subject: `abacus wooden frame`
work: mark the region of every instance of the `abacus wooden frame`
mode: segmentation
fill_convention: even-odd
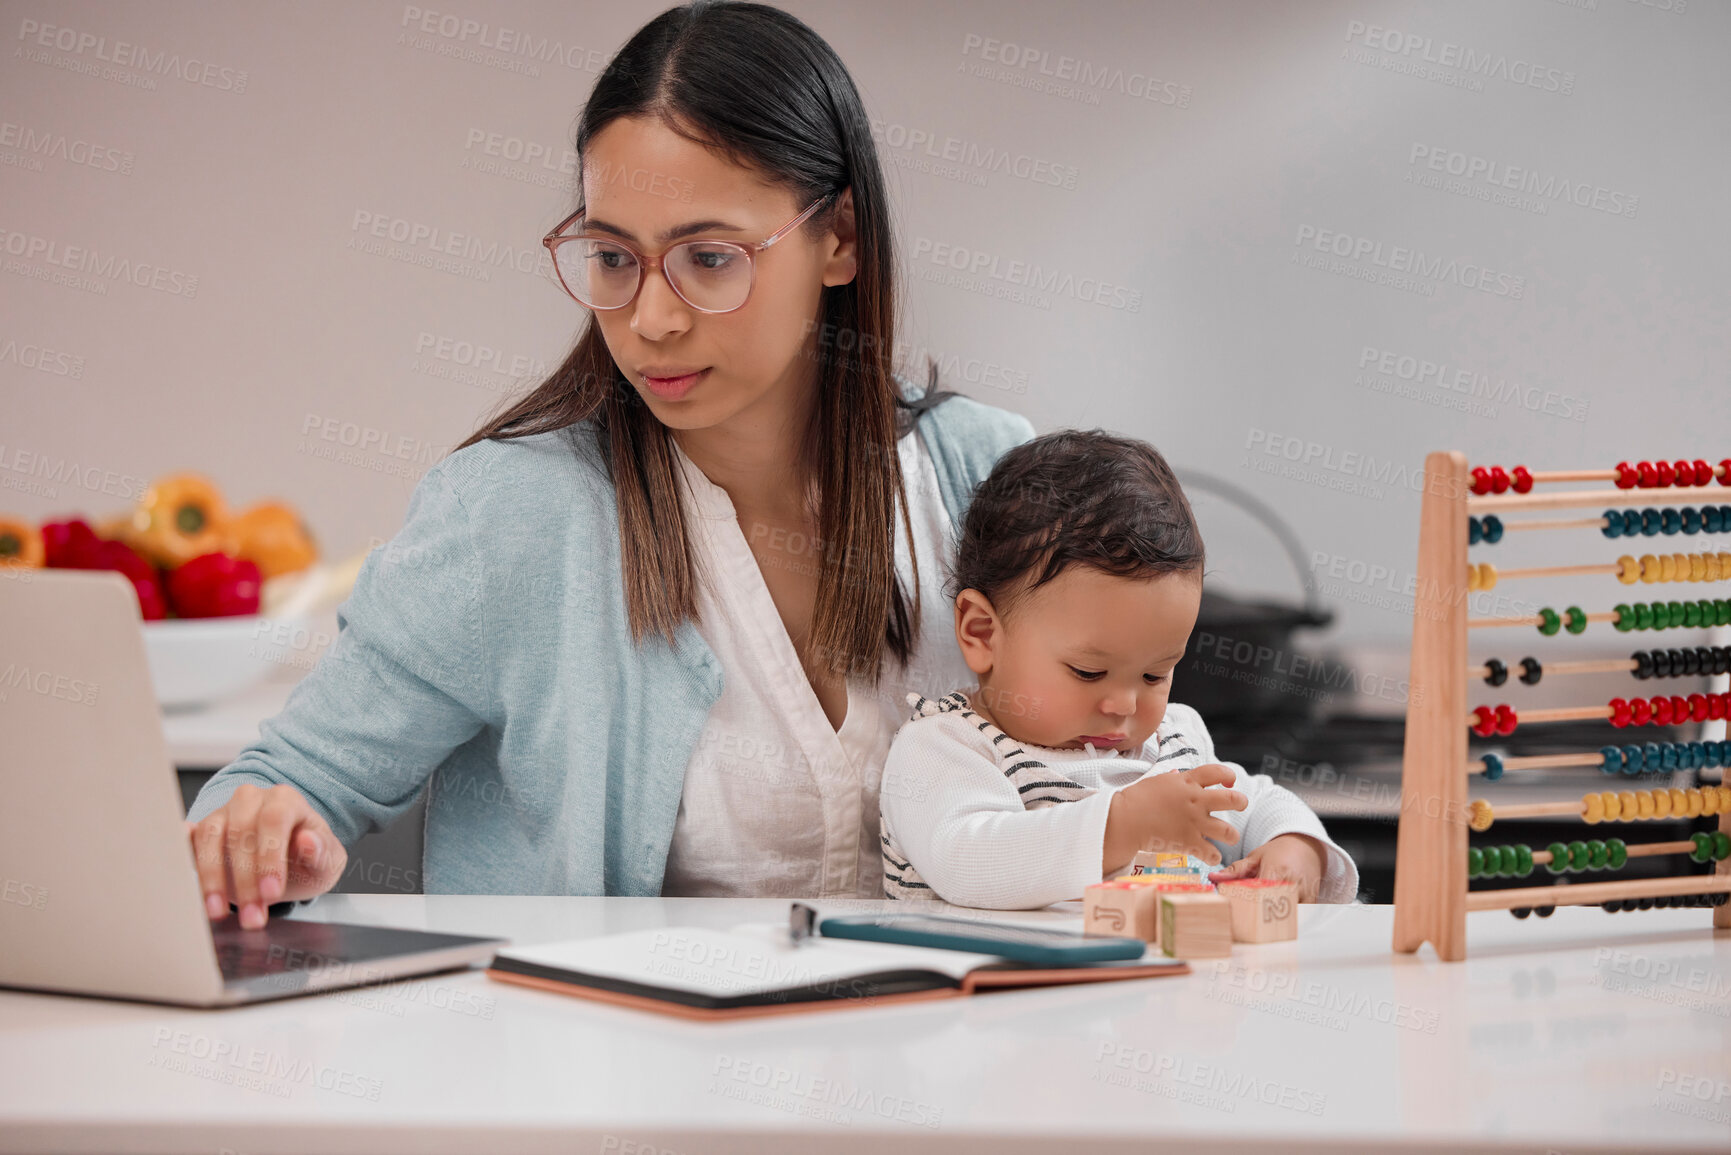
[[[1460,961],[1466,957],[1466,911],[1549,905],[1595,905],[1612,900],[1731,891],[1731,860],[1719,861],[1713,876],[1690,876],[1469,892],[1467,877],[1469,798],[1467,703],[1468,680],[1466,583],[1469,515],[1513,510],[1688,503],[1691,490],[1592,490],[1540,495],[1472,496],[1468,459],[1459,451],[1438,451],[1427,455],[1421,513],[1407,718],[1397,848],[1393,950],[1413,954],[1428,940],[1443,961]],[[1712,926],[1731,929],[1731,903],[1713,908]],[[1731,835],[1731,812],[1720,812],[1718,829]]]

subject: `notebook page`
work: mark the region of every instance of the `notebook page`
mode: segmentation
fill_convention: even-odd
[[[997,955],[814,937],[796,946],[790,943],[785,925],[744,924],[727,931],[694,927],[670,927],[540,945],[507,948],[497,952],[499,957],[593,976],[715,997],[747,996],[803,988],[833,986],[845,996],[849,980],[892,971],[931,971],[959,981],[972,969],[1002,961]]]

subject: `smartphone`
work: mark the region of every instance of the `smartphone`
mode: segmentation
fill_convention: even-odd
[[[997,955],[1015,961],[1055,967],[1077,966],[1142,958],[1148,946],[1142,939],[1092,936],[1061,929],[921,914],[885,914],[826,917],[818,921],[818,933],[825,937],[855,939]]]

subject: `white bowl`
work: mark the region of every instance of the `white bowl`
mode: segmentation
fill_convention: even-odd
[[[247,616],[149,621],[143,624],[149,668],[160,707],[172,710],[193,708],[238,695],[288,667],[303,673],[315,663],[326,639],[314,630],[312,614],[283,618]]]

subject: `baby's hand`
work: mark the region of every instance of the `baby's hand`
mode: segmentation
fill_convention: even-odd
[[[1221,853],[1206,840],[1213,839],[1234,844],[1239,834],[1227,821],[1211,816],[1214,811],[1246,809],[1249,800],[1239,791],[1219,788],[1235,781],[1232,769],[1218,764],[1208,764],[1189,770],[1149,775],[1115,793],[1109,807],[1103,850],[1103,873],[1110,874],[1128,863],[1137,851],[1149,849],[1193,854],[1212,865],[1221,862]]]
[[[1279,879],[1296,883],[1299,902],[1317,902],[1325,855],[1321,845],[1309,836],[1290,833],[1276,836],[1228,867],[1210,874],[1209,879],[1216,884],[1238,878],[1260,878]]]

